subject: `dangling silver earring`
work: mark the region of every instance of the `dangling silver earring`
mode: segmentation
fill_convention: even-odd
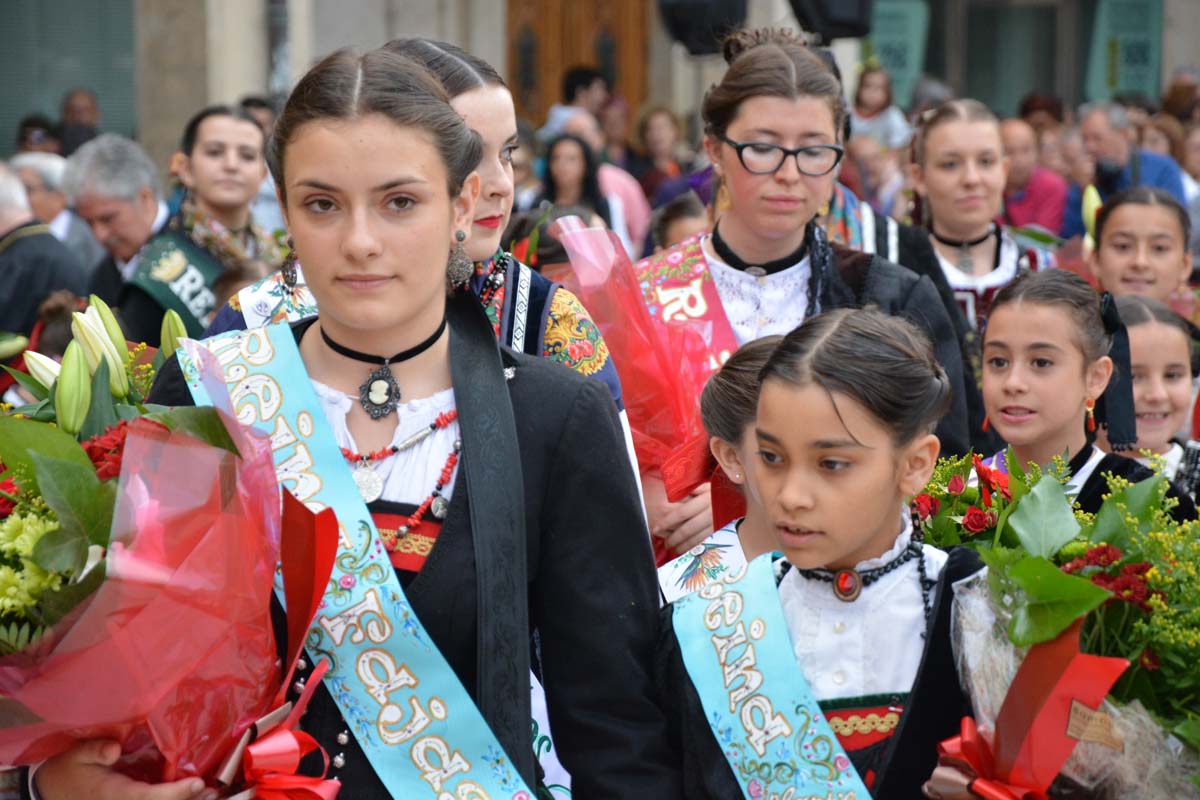
[[[471,259],[466,255],[463,243],[466,239],[466,233],[462,230],[458,230],[455,235],[456,243],[450,254],[447,267],[447,280],[451,288],[457,288],[467,283],[474,271],[474,265]]]
[[[295,288],[297,281],[297,271],[296,267],[297,259],[295,248],[292,238],[289,236],[286,243],[288,252],[281,266],[281,273],[282,279],[286,287],[290,290]]]

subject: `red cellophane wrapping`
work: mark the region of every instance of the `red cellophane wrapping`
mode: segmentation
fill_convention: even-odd
[[[606,230],[575,227],[569,223],[577,218],[566,217],[558,221],[555,233],[570,256],[570,269],[553,274],[579,297],[603,335],[621,380],[625,404],[642,472],[658,471],[677,447],[703,433],[697,400],[707,374],[708,347],[696,332],[671,325],[665,337],[661,335],[648,314],[632,264],[616,237]]]
[[[280,504],[269,439],[227,418],[225,423],[243,458],[143,419],[133,422],[126,441],[104,583],[97,591],[30,649],[0,661],[0,765],[32,764],[68,749],[77,739],[107,737],[123,742],[122,770],[140,779],[156,781],[212,773],[249,724],[270,710],[281,675],[271,622],[270,599],[280,543]]]

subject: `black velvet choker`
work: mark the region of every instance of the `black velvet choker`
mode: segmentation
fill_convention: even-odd
[[[794,266],[802,260],[807,250],[807,235],[797,250],[783,258],[760,264],[751,264],[746,262],[733,252],[720,235],[719,226],[713,230],[712,240],[713,248],[720,259],[734,269],[756,275],[772,275]]]

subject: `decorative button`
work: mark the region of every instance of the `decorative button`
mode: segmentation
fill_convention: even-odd
[[[296,663],[296,670],[302,672],[308,670],[308,664],[304,658],[299,658]]]
[[[343,731],[337,735],[336,740],[338,744],[344,746],[348,744],[349,740],[349,736],[348,731]]]
[[[844,684],[846,680],[845,672],[839,671],[834,673],[832,677],[835,684],[840,685]]]
[[[833,632],[837,634],[844,633],[846,629],[845,622],[839,621],[833,625]]]
[[[292,686],[293,691],[299,694],[303,693],[305,689],[305,683],[303,679],[298,679]]]
[[[340,769],[344,767],[346,762],[345,757],[343,753],[338,753],[333,757],[332,762],[332,766],[336,769]]]

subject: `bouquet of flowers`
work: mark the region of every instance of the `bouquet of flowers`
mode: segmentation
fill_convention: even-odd
[[[107,308],[95,298],[77,318],[61,365],[26,352],[29,373],[12,375],[36,402],[0,415],[0,725],[0,767],[35,764],[69,748],[77,739],[105,737],[124,743],[120,768],[135,778],[154,781],[198,775],[227,787],[270,784],[271,776],[240,774],[243,739],[254,734],[303,737],[280,724],[272,732],[262,720],[283,721],[279,706],[306,629],[329,574],[333,556],[317,560],[304,542],[288,573],[310,570],[300,582],[311,596],[289,603],[289,658],[281,669],[271,621],[271,593],[281,550],[280,498],[269,439],[212,409],[148,407],[143,399],[165,354],[127,346]],[[285,503],[290,527],[306,541],[317,538],[315,519],[296,501]],[[163,347],[170,350],[183,330],[176,317],[164,323]]]
[[[976,716],[972,725],[992,749],[1005,747],[1001,739],[1035,741],[1039,732],[1028,714],[1025,727],[1004,724],[1022,715],[1019,707],[1046,699],[1029,687],[1036,671],[1047,672],[1045,653],[1069,647],[1075,651],[1060,659],[1059,699],[1064,702],[1061,730],[1040,730],[1041,741],[1065,741],[1061,759],[1049,769],[1043,745],[1040,772],[1029,766],[1037,749],[1010,761],[1007,775],[982,777],[1001,781],[1023,775],[1014,785],[1033,791],[1069,796],[1082,790],[1090,797],[1180,798],[1197,796],[1200,785],[1200,671],[1200,525],[1177,522],[1168,514],[1175,502],[1166,496],[1168,482],[1161,474],[1135,485],[1110,476],[1110,493],[1095,516],[1073,508],[1065,488],[1065,465],[1058,459],[1048,470],[1024,469],[1007,453],[1007,473],[986,465],[976,456],[941,460],[925,493],[914,499],[914,509],[923,522],[926,541],[940,547],[963,545],[976,549],[989,570],[956,589],[954,635],[960,674],[970,691]],[[1079,699],[1090,694],[1099,702],[1089,704]],[[961,765],[961,752],[950,757]]]

